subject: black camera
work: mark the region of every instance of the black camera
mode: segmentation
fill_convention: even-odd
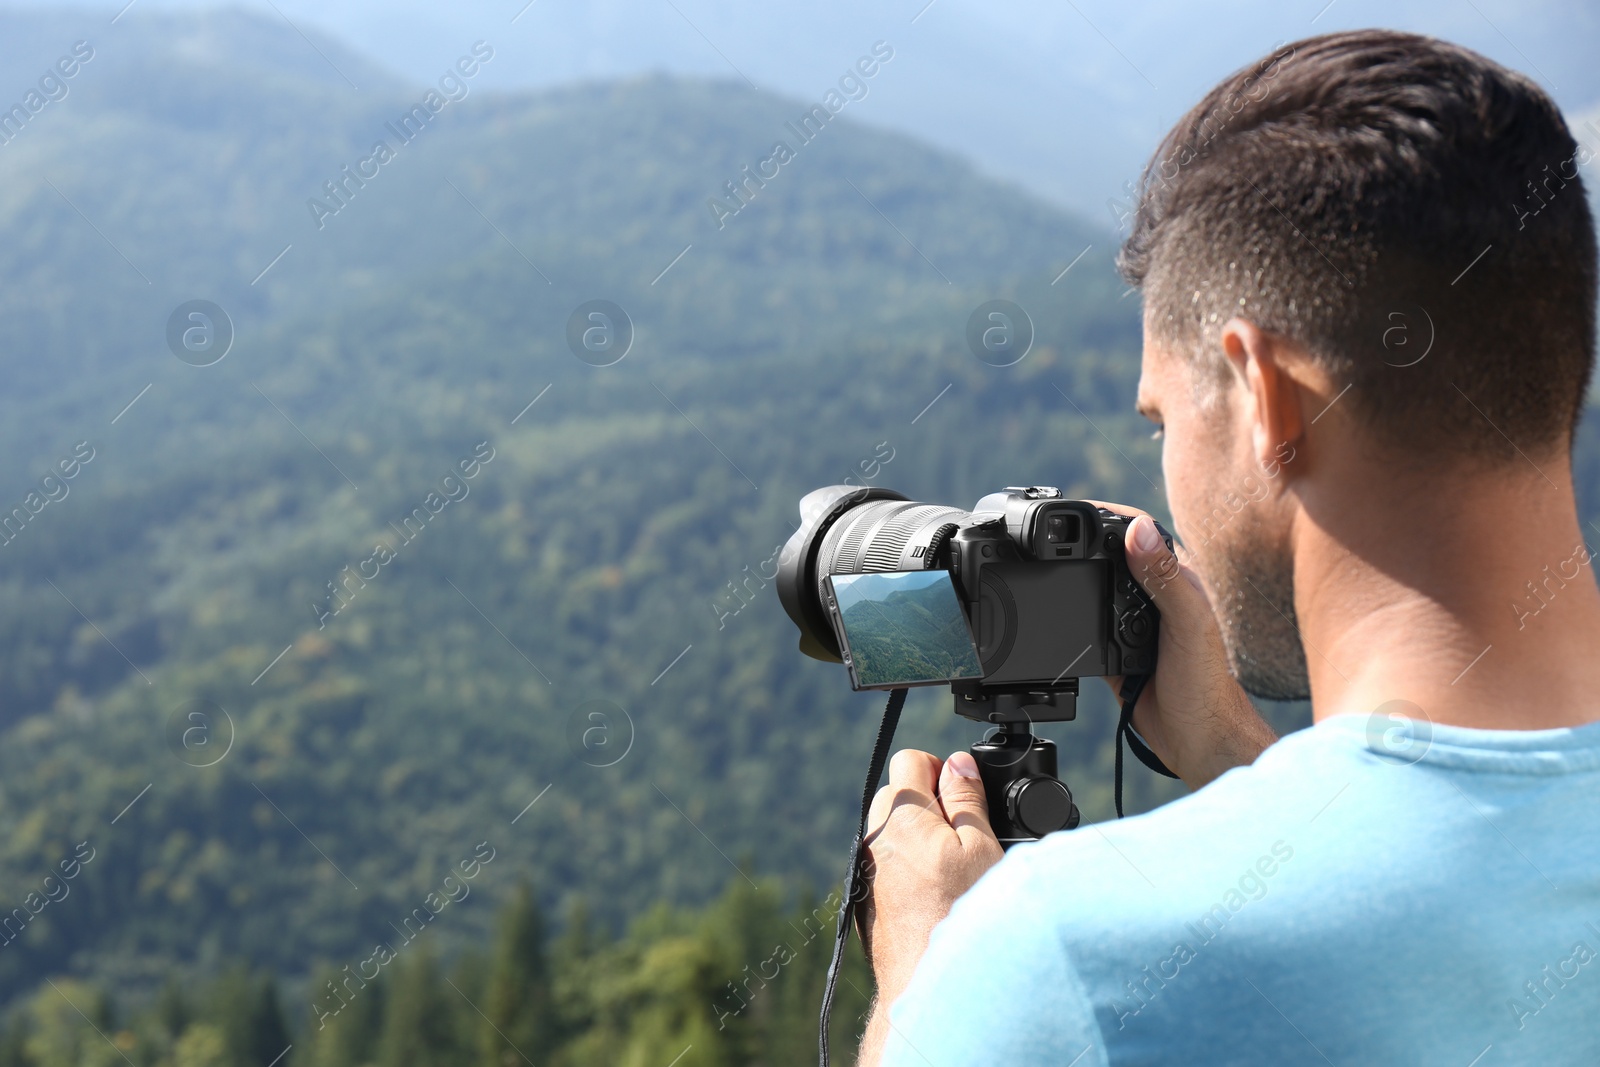
[[[1159,622],[1157,609],[1129,571],[1123,541],[1131,519],[1088,502],[1064,499],[1051,487],[1012,487],[983,497],[972,511],[911,501],[890,489],[832,486],[809,492],[800,503],[801,525],[784,548],[776,581],[782,605],[800,630],[800,649],[814,658],[845,663],[856,690],[950,683],[959,715],[998,726],[996,734],[972,747],[986,786],[995,833],[1007,844],[1078,824],[1077,810],[1065,785],[1055,778],[1054,744],[1031,735],[1029,723],[1074,719],[1080,677],[1147,675],[1155,669]]]

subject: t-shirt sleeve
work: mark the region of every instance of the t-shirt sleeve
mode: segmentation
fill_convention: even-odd
[[[1051,913],[1025,889],[1028,864],[1001,862],[958,901],[947,918],[938,925],[905,993],[893,1004],[882,1067],[975,1067],[988,1064],[1024,1067],[1107,1067],[1106,1051],[1090,999],[1057,930],[1029,918]]]

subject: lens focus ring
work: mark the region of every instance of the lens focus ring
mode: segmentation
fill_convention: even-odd
[[[902,569],[910,562],[904,558],[906,548],[921,534],[928,535],[921,541],[929,541],[940,526],[964,519],[968,513],[952,507],[899,501],[874,501],[853,509],[839,520],[826,536],[817,560],[817,575],[878,572]]]

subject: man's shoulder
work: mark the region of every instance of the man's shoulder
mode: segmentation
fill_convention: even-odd
[[[1172,929],[1173,917],[1212,913],[1219,903],[1233,913],[1271,892],[1281,908],[1292,903],[1305,911],[1304,924],[1341,923],[1346,900],[1383,896],[1397,885],[1446,878],[1486,877],[1519,859],[1499,835],[1515,831],[1527,846],[1562,837],[1562,816],[1600,802],[1600,725],[1545,731],[1505,731],[1395,723],[1382,716],[1342,715],[1286,736],[1247,766],[1234,768],[1200,790],[1146,814],[1082,827],[1015,848],[974,887],[991,901],[1025,902],[1070,944],[1084,938],[1108,950],[1121,934],[1132,940]],[[1573,842],[1568,832],[1565,847],[1539,861],[1548,878],[1594,870],[1600,851],[1594,841]],[[1492,859],[1463,863],[1476,849]]]
[[[1269,747],[1251,764],[1233,768],[1199,790],[1143,814],[1090,825],[1087,832],[1060,833],[1012,850],[1020,865],[1048,867],[1053,864],[1081,862],[1089,852],[1111,847],[1140,850],[1148,847],[1202,853],[1231,844],[1250,826],[1283,824],[1299,816],[1309,818],[1373,762],[1370,752],[1347,730],[1325,725],[1290,733]]]
[[[1218,901],[1239,903],[1292,864],[1301,830],[1313,824],[1373,762],[1372,755],[1348,729],[1311,728],[1283,737],[1249,766],[1234,768],[1196,792],[1145,814],[1087,826],[1014,848],[975,888],[982,896],[1015,900],[1027,898],[1066,928],[1081,923],[1102,934],[1108,929],[1136,932],[1146,921],[1164,922],[1176,911],[1203,911]]]

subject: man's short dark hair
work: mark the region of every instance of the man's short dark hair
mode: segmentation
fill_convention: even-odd
[[[1156,340],[1222,369],[1215,347],[1217,329],[1235,314],[1305,347],[1350,394],[1342,400],[1385,442],[1417,453],[1508,460],[1568,443],[1582,412],[1595,346],[1596,256],[1594,226],[1579,170],[1594,154],[1578,146],[1553,101],[1529,79],[1459,46],[1413,34],[1368,29],[1296,41],[1224,80],[1168,133],[1141,178],[1136,217],[1118,262],[1130,283],[1144,288],[1147,322]]]

